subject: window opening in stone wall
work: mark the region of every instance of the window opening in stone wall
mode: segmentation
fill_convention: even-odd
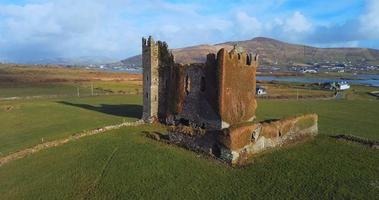
[[[146,99],[148,99],[148,93],[146,93]]]
[[[189,126],[190,125],[190,121],[186,119],[182,118],[179,119],[179,123],[180,125]]]
[[[205,77],[201,77],[201,84],[200,89],[203,93],[206,89]]]
[[[202,122],[201,128],[204,129],[206,128],[206,125],[203,123]]]
[[[185,89],[186,95],[189,95],[190,91],[190,79],[188,75],[187,74],[185,81]]]

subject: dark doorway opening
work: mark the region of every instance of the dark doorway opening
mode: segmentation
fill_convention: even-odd
[[[220,147],[216,144],[215,143],[212,147],[212,153],[215,157],[220,158],[221,156],[221,151]]]

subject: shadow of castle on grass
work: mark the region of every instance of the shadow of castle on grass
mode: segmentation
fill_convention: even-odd
[[[112,115],[123,117],[135,118],[140,119],[142,116],[142,109],[143,109],[142,105],[132,104],[108,105],[110,104],[100,104],[100,106],[95,106],[87,104],[81,104],[64,101],[58,101],[57,103],[81,108],[85,109],[99,112],[107,114]]]

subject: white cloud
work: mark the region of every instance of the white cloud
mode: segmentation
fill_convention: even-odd
[[[367,10],[366,14],[362,15],[360,19],[360,25],[361,23],[360,31],[363,32],[361,33],[366,35],[370,38],[377,39],[379,39],[379,1],[377,0],[369,0],[368,2]]]
[[[313,19],[309,11],[301,9],[295,10],[281,10],[281,6],[289,0],[277,0],[264,2],[257,4],[246,1],[221,5],[215,0],[192,3],[170,2],[163,0],[28,0],[26,4],[16,5],[0,3],[0,57],[6,57],[16,59],[24,58],[56,57],[97,56],[104,56],[119,59],[140,53],[140,41],[142,36],[152,35],[158,39],[167,41],[171,47],[180,47],[205,43],[216,43],[234,40],[250,39],[256,36],[266,36],[292,42],[300,42],[307,41],[312,44],[331,43],[337,43],[349,45],[355,45],[357,40],[371,38],[379,39],[379,0],[369,0],[367,12],[359,18],[356,30],[344,30],[344,36],[340,35],[340,29],[348,29],[355,26],[354,22],[345,26],[341,23],[328,23],[329,27],[324,26]],[[212,4],[218,9],[214,11]]]
[[[234,31],[235,39],[248,39],[252,38],[256,36],[264,36],[273,37],[284,40],[293,42],[297,42],[302,39],[313,31],[313,26],[310,20],[305,17],[302,13],[297,11],[290,14],[285,14],[279,17],[270,18],[265,20],[260,20],[256,17],[248,14],[242,11],[238,11],[236,14]]]
[[[284,22],[283,27],[285,31],[290,32],[306,32],[311,30],[312,26],[312,24],[301,12],[297,11],[293,13],[294,14],[287,19],[284,20]]]
[[[258,35],[261,33],[262,29],[262,23],[256,18],[248,15],[247,13],[243,12],[238,12],[237,11],[236,16],[237,29],[242,36],[247,36]]]
[[[2,44],[3,53],[13,54],[7,56],[14,56],[19,52],[18,58],[25,58],[29,56],[44,57],[53,56],[68,57],[72,57],[92,55],[94,56],[99,55],[109,57],[125,57],[128,51],[127,44],[134,44],[131,41],[136,41],[135,44],[139,44],[134,36],[136,35],[135,29],[128,25],[127,21],[119,18],[118,14],[122,11],[115,8],[110,8],[100,1],[80,0],[82,1],[68,0],[58,0],[53,2],[43,3],[32,3],[20,6],[11,5],[9,6],[0,6],[1,17],[0,21],[0,25],[3,29],[0,36],[6,38],[6,42]],[[46,55],[36,55],[36,48],[40,49],[41,53]],[[134,53],[135,49],[128,52]]]
[[[40,1],[23,5],[0,5],[0,36],[5,42],[0,43],[0,56],[14,57],[18,59],[28,57],[47,57],[51,56],[68,57],[73,57],[90,55],[94,56],[99,55],[119,59],[139,53],[141,36],[151,35],[156,36],[160,39],[169,41],[171,45],[176,47],[196,44],[200,42],[215,42],[225,39],[221,33],[226,31],[231,25],[229,21],[216,17],[197,14],[198,4],[192,4],[170,3],[159,0],[131,1],[115,0],[111,1],[101,0],[57,0],[55,1]],[[42,51],[35,51],[36,47]]]

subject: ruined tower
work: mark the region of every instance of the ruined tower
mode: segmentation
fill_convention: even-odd
[[[241,123],[254,121],[255,117],[255,113],[257,106],[257,102],[255,97],[256,83],[256,70],[258,66],[258,56],[256,55],[248,54],[246,51],[238,52],[236,46],[229,52],[225,49],[220,49],[217,55],[218,67],[218,88],[219,92],[218,101],[219,106],[218,113],[221,119],[221,129]]]
[[[159,84],[159,66],[158,59],[159,51],[158,44],[154,42],[153,38],[150,36],[148,39],[142,38],[142,55],[143,77],[143,115],[142,117],[144,121],[151,122],[157,119],[158,112]]]

